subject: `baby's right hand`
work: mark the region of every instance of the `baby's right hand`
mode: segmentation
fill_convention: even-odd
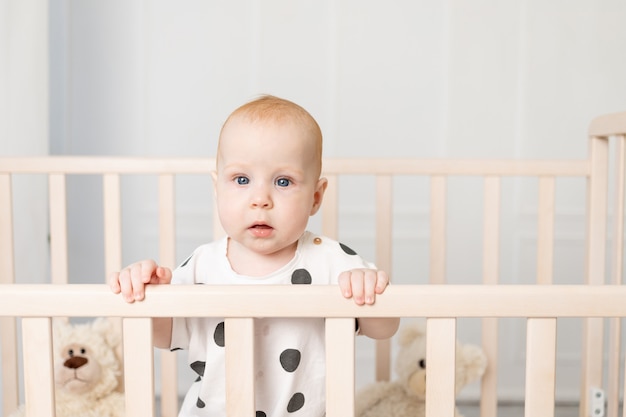
[[[113,293],[117,294],[121,293],[125,301],[130,303],[143,300],[145,296],[145,286],[151,284],[170,284],[172,276],[171,269],[157,265],[155,261],[151,260],[144,260],[130,265],[118,272],[112,273],[109,278],[109,285]]]

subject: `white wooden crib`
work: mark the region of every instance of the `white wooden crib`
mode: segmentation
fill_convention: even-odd
[[[341,297],[334,287],[167,287],[149,288],[146,301],[129,305],[111,293],[104,284],[68,284],[68,252],[66,184],[69,176],[89,174],[102,177],[105,267],[101,278],[122,266],[122,178],[134,175],[155,176],[158,184],[159,262],[172,266],[176,264],[176,223],[175,186],[177,177],[188,175],[209,176],[214,160],[201,158],[33,157],[0,157],[0,302],[2,365],[2,415],[9,415],[20,402],[20,379],[29,416],[54,416],[54,390],[51,354],[41,354],[42,348],[51,350],[51,317],[122,317],[124,341],[124,363],[125,393],[135,400],[126,402],[128,416],[155,416],[155,378],[150,316],[219,316],[227,319],[227,408],[230,416],[253,416],[252,329],[254,317],[285,316],[325,317],[327,321],[327,413],[328,417],[354,415],[354,316],[426,317],[428,334],[427,417],[453,416],[454,399],[454,348],[458,318],[481,318],[482,343],[490,364],[480,386],[481,417],[497,416],[498,319],[514,317],[526,319],[525,416],[554,416],[557,320],[576,316],[584,319],[580,416],[589,416],[588,392],[594,386],[606,390],[608,400],[606,416],[617,417],[621,395],[621,318],[626,316],[626,288],[622,284],[624,193],[626,141],[626,112],[596,118],[589,127],[589,157],[581,160],[491,160],[326,159],[323,170],[330,183],[322,209],[321,232],[335,238],[339,231],[341,186],[343,176],[374,176],[376,217],[375,262],[380,267],[393,273],[393,184],[396,177],[418,176],[426,178],[430,188],[428,285],[415,284],[392,285],[373,307],[358,307]],[[536,278],[533,284],[499,286],[502,180],[511,177],[532,177],[538,180]],[[25,174],[46,175],[49,190],[50,284],[15,284],[15,247],[13,202],[15,177]],[[482,282],[478,285],[446,284],[448,181],[453,176],[482,178]],[[585,282],[573,285],[554,283],[554,210],[557,180],[568,176],[587,180],[587,208]],[[161,416],[176,416],[178,405],[174,353],[161,354]],[[390,379],[390,342],[378,342],[376,379]],[[610,347],[603,345],[606,317]],[[221,233],[215,220],[215,235]],[[23,361],[23,376],[18,364]]]

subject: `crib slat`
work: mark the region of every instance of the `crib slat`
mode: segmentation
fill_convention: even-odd
[[[50,229],[51,282],[59,284],[68,282],[67,223],[66,190],[65,175],[61,174],[49,174],[49,181]]]
[[[500,228],[500,178],[496,177],[486,177],[484,181],[484,199],[483,222],[483,284],[497,284],[499,280],[499,244],[500,240],[499,236]]]
[[[253,416],[255,412],[254,369],[254,323],[252,318],[226,318],[225,323],[225,343],[226,395],[226,412],[228,417]]]
[[[431,189],[430,196],[430,273],[429,282],[432,284],[441,284],[445,283],[445,267],[446,257],[445,253],[446,243],[446,184],[447,186],[446,178],[441,176],[432,176],[430,182]]]
[[[376,261],[377,267],[386,271],[391,274],[392,238],[392,198],[392,177],[388,175],[381,175],[376,177]]]
[[[392,209],[392,176],[388,175],[380,175],[376,177],[376,263],[378,268],[384,270],[392,277],[393,276],[392,265],[392,220],[393,216]],[[391,373],[390,369],[391,357],[391,343],[390,339],[376,340],[376,381],[386,381],[390,379]]]
[[[484,202],[483,225],[483,284],[494,285],[499,283],[499,270],[500,240],[499,236],[500,228],[500,222],[501,178],[490,176],[484,179]],[[480,403],[481,417],[497,417],[497,386],[498,352],[498,320],[493,318],[482,318],[482,346],[490,365],[486,370],[481,380],[481,390]]]
[[[13,203],[11,181],[11,176],[8,174],[0,174],[0,201],[3,201],[0,205],[0,283],[10,284],[14,282],[14,264],[13,235]]]
[[[52,337],[51,318],[23,318],[22,323],[23,357],[24,379],[24,393],[26,412],[26,417],[50,416],[54,417],[56,415],[54,399],[54,382]]]
[[[121,270],[122,247],[121,226],[121,195],[120,178],[119,174],[102,174],[103,196],[103,220],[104,242],[104,279],[107,280],[110,273]],[[115,317],[110,317],[109,319],[115,327],[115,331],[122,332],[122,319]],[[124,392],[124,379],[120,376],[119,381],[118,391]],[[123,368],[125,358],[121,355],[120,363]],[[121,354],[122,346],[118,346],[116,354]]]
[[[121,212],[121,201],[120,178],[118,174],[104,174],[103,177],[104,228],[105,256],[105,275],[106,277],[113,272],[121,269],[122,263]]]
[[[125,359],[124,364],[126,411],[126,416],[155,416],[155,401],[153,356],[152,335],[152,320],[148,318],[124,318],[123,323],[124,355]]]
[[[321,208],[322,214],[322,233],[330,238],[337,239],[338,233],[338,193],[339,185],[337,175],[325,175],[328,181],[328,185],[324,197],[324,203]]]
[[[526,366],[526,386],[525,417],[554,417],[555,397],[556,357],[556,318],[534,318],[527,321],[527,343]]]
[[[355,353],[354,318],[327,318],[325,331],[326,343],[326,415],[330,417],[337,417],[354,416],[355,373]]]
[[[0,322],[0,348],[2,363],[2,415],[7,415],[18,406],[19,398],[18,384],[17,333],[16,319],[12,317],[1,317]],[[0,206],[0,284],[13,284],[15,279],[14,267],[13,232],[13,203],[11,181],[11,174],[0,174],[0,201],[4,202]]]
[[[498,318],[482,318],[482,335],[481,340],[483,351],[487,358],[489,365],[486,369],[481,379],[480,412],[481,417],[497,417],[497,411],[498,402],[497,387],[498,365]]]
[[[171,174],[161,174],[159,178],[159,264],[172,268],[175,266],[175,244],[176,240],[175,223],[175,177]],[[173,417],[177,415],[178,409],[178,379],[176,353],[163,350],[160,352],[161,374],[161,415],[167,417]]]
[[[426,322],[426,360],[427,364],[426,375],[427,384],[425,405],[426,411],[425,417],[453,417],[455,406],[455,374],[456,352],[456,318],[428,318]]]
[[[537,284],[551,284],[553,280],[554,227],[555,184],[554,177],[540,177],[539,182],[538,230],[537,249]]]

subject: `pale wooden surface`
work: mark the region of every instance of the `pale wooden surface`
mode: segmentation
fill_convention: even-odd
[[[255,412],[254,377],[254,327],[252,318],[227,318],[224,323],[225,335],[225,346],[230,347],[225,352],[226,386],[226,411],[229,416],[253,416]]]
[[[19,402],[18,363],[17,329],[15,317],[1,317],[0,322],[0,347],[2,364],[14,364],[14,366],[2,366],[2,396],[3,400],[2,415],[7,415],[16,408]],[[0,206],[0,284],[12,284],[14,279],[14,262],[13,229],[12,187],[10,175],[0,173],[0,201],[4,202]]]
[[[321,286],[302,288],[295,286],[169,286],[149,288],[146,300],[140,303],[128,304],[110,293],[106,286],[95,284],[77,285],[15,284],[0,286],[0,315],[18,315],[26,317],[25,344],[28,357],[37,356],[26,371],[26,381],[39,381],[28,386],[29,398],[50,398],[50,389],[41,380],[51,381],[51,355],[42,355],[41,348],[50,349],[50,320],[39,316],[112,316],[131,317],[124,320],[125,353],[127,357],[126,382],[127,394],[135,400],[127,406],[137,415],[152,415],[154,397],[150,321],[144,316],[216,316],[232,318],[230,346],[237,346],[236,360],[227,362],[234,372],[228,385],[237,387],[236,415],[250,408],[252,403],[252,321],[248,317],[304,316],[309,317],[330,317],[327,333],[329,373],[329,388],[338,395],[330,400],[328,415],[346,415],[354,405],[348,393],[354,391],[354,316],[426,316],[429,345],[428,355],[431,372],[428,395],[432,398],[431,416],[448,415],[452,403],[445,400],[454,398],[454,360],[456,317],[529,317],[527,376],[527,406],[532,415],[551,415],[554,405],[554,376],[556,317],[626,317],[626,286],[549,285],[524,285],[520,286],[480,285],[469,286],[457,285],[395,285],[371,307],[362,308],[342,298],[333,287]],[[49,406],[49,399],[31,406],[42,410]],[[32,307],[23,306],[28,299]]]
[[[525,417],[533,417],[537,416],[548,417],[554,417],[556,368],[556,332],[557,322],[556,318],[532,318],[527,320],[527,342],[526,365],[526,388]]]
[[[626,112],[618,112],[620,113],[615,113],[603,115],[597,117],[591,121],[588,131],[588,135],[591,136],[605,137],[620,134],[624,134],[626,131]]]
[[[620,365],[621,349],[621,319],[611,318],[609,324],[609,342],[607,388],[607,417],[618,417],[619,413],[620,383],[620,374],[622,370]],[[625,207],[626,165],[626,135],[621,135],[618,139],[615,151],[614,164],[615,176],[614,174],[613,213],[624,213]],[[612,234],[613,243],[611,260],[612,258],[611,284],[622,285],[624,240],[624,217],[619,215],[613,217]]]
[[[455,400],[456,344],[456,320],[452,318],[428,318],[426,326],[427,330],[426,349],[427,364],[426,371],[426,378],[427,382],[425,405],[427,417],[435,416],[442,417],[454,417]]]
[[[393,194],[392,189],[393,181],[393,177],[389,175],[379,175],[376,180],[376,267],[385,271],[393,278],[392,260],[393,244],[392,234],[393,226],[392,222],[393,218]],[[388,381],[391,377],[391,342],[388,338],[387,340],[378,340],[376,343],[377,361],[376,359],[375,378],[378,381]]]
[[[603,317],[626,317],[626,286],[543,285],[391,285],[373,306],[358,306],[343,297],[335,286],[312,286],[302,287],[289,285],[267,286],[202,286],[194,285],[154,286],[146,288],[146,301],[129,304],[110,292],[107,285],[101,284],[1,284],[0,289],[0,316],[42,317],[51,316],[96,317],[200,317],[204,316],[241,318],[252,317],[438,317],[446,318],[467,317],[535,317],[587,317],[596,319]]]
[[[68,264],[67,241],[67,221],[66,192],[65,175],[61,174],[51,174],[49,177],[50,237],[51,282],[59,284],[68,283]]]
[[[421,175],[432,176],[461,175],[484,176],[586,176],[589,172],[589,161],[585,159],[577,160],[523,160],[477,159],[465,160],[461,159],[371,158],[326,158],[323,164],[323,175],[339,174],[344,175],[378,175],[382,174],[395,175]],[[206,174],[214,170],[215,158],[146,158],[112,157],[60,156],[48,156],[46,157],[0,157],[0,172],[27,173],[101,174],[111,172],[122,174],[162,174],[166,173],[187,174]]]
[[[174,174],[160,174],[158,182],[159,232],[159,264],[173,269],[176,265],[176,236],[175,179]],[[174,417],[178,415],[178,377],[176,356],[175,352],[162,351],[160,356],[161,360],[161,417]]]
[[[495,285],[499,282],[500,230],[501,178],[493,176],[487,176],[484,180],[483,237],[483,284],[490,285]],[[498,361],[498,320],[493,318],[483,318],[482,323],[482,333],[481,338],[483,350],[490,365],[486,370],[481,381],[481,388],[480,405],[482,417],[496,417],[498,400],[497,391],[497,379],[499,366]]]
[[[325,332],[326,344],[326,364],[327,370],[326,379],[327,417],[341,417],[354,415],[355,369],[354,357],[355,351],[354,328],[354,318],[327,318]]]
[[[154,378],[152,332],[152,322],[150,318],[124,318],[123,323],[124,353],[125,360],[124,365],[126,416],[153,416],[155,412],[155,399]]]
[[[23,355],[24,363],[24,392],[26,417],[55,416],[53,359],[52,346],[52,329],[51,318],[25,318],[22,322]]]
[[[430,191],[430,242],[429,283],[434,284],[445,284],[445,279],[446,267],[445,263],[446,235],[446,198],[447,182],[445,177],[439,176],[433,176],[430,181],[431,190]]]
[[[585,280],[588,285],[603,285],[605,278],[607,218],[608,162],[608,141],[597,137],[592,137],[589,144],[590,150],[590,175],[588,181],[587,212],[586,269]],[[588,398],[591,387],[601,387],[603,383],[603,350],[604,330],[602,320],[594,319],[586,319],[583,326],[583,343],[581,389],[581,417],[585,417],[588,407]]]

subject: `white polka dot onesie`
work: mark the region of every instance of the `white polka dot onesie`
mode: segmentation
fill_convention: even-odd
[[[324,319],[255,319],[255,379],[256,417],[306,416],[310,417],[325,416],[325,374]],[[226,256],[227,238],[201,246],[173,273],[172,284],[188,284],[229,285],[298,284],[319,285],[336,284],[340,272],[356,268],[375,268],[348,247],[326,237],[319,237],[306,231],[299,240],[295,256],[288,264],[271,274],[263,277],[252,277],[239,275],[232,270]],[[171,350],[188,349],[188,364],[197,374],[197,378],[186,395],[179,416],[225,416],[224,327],[223,318],[174,318],[173,323]]]

